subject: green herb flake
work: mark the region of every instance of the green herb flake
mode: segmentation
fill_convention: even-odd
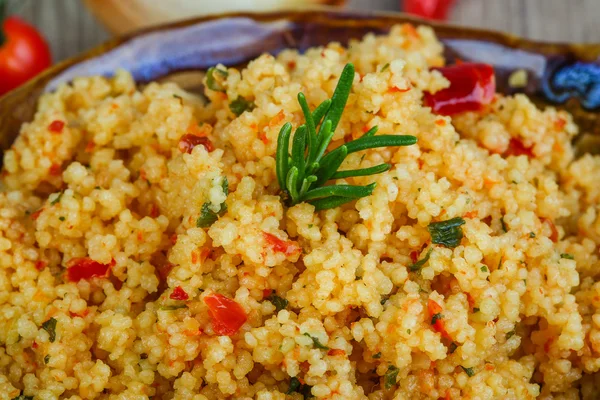
[[[309,399],[314,397],[311,392],[313,387],[306,384],[302,384],[297,377],[292,377],[290,380],[290,385],[286,393],[289,395],[293,393],[298,393],[302,395],[304,400]]]
[[[389,62],[388,64],[387,62],[382,68],[380,72],[383,72],[387,70],[390,66]]]
[[[480,311],[480,308],[474,307],[473,309],[473,313],[476,313]]]
[[[411,332],[411,329],[407,329],[406,333],[407,331],[407,335],[408,333],[410,336]]]
[[[466,368],[462,366],[461,367],[466,374],[470,377],[474,376],[475,374],[474,369],[472,368]]]
[[[392,365],[391,364],[385,374],[385,380],[384,378],[385,385],[385,389],[389,389],[396,384],[397,377],[399,372],[398,368]]]
[[[308,333],[304,333],[304,336],[306,336],[312,339],[315,348],[316,348],[324,350],[329,350],[329,347],[326,346],[321,343],[318,338],[312,336]]]
[[[251,101],[247,100],[243,97],[242,96],[238,96],[238,98],[230,103],[229,105],[230,109],[235,115],[239,117],[240,115],[246,111],[250,111],[254,109],[255,108],[255,104]]]
[[[50,203],[50,205],[54,205],[60,202],[61,198],[62,198],[63,192],[60,192]]]
[[[537,235],[533,232],[530,232],[529,235],[530,238],[535,238],[536,236]]]
[[[60,216],[59,219],[61,221],[65,221],[66,218],[64,216]]]
[[[311,224],[310,224],[309,223],[308,228],[311,228],[315,225]]]
[[[56,330],[57,320],[53,317],[46,321],[42,324],[42,328],[48,332],[49,336],[49,340],[52,344],[55,341],[56,337]]]
[[[379,352],[375,354],[371,357],[374,359],[380,359],[382,355],[381,352]]]
[[[504,220],[504,216],[500,218],[500,221],[503,232],[505,232],[505,234],[508,230],[506,224]]]
[[[10,400],[32,400],[35,398],[32,396],[26,396],[22,394]]]
[[[449,353],[452,354],[455,352],[458,347],[458,345],[454,342],[452,342],[449,346]]]
[[[561,259],[567,259],[574,260],[574,256],[571,254],[565,253],[563,253],[560,255]]]
[[[267,300],[271,302],[276,308],[277,313],[278,312],[287,308],[289,301],[273,293],[269,297],[268,295]]]
[[[210,90],[221,92],[225,92],[225,87],[224,89],[223,83],[228,76],[228,71],[222,70],[215,67],[211,67],[207,72],[206,79],[206,85]]]
[[[49,363],[50,359],[50,355],[46,355],[44,358],[44,363],[47,364]]]
[[[442,245],[449,248],[454,248],[458,246],[463,238],[463,234],[461,226],[465,224],[465,219],[458,217],[449,220],[431,223],[428,227],[433,243]]]
[[[417,261],[413,264],[408,267],[411,272],[415,272],[420,270],[428,261],[432,252],[433,248],[430,248],[423,259]]]
[[[210,207],[210,202],[205,202],[201,209],[200,215],[196,222],[196,227],[203,228],[210,227],[213,223],[217,221],[219,216],[221,216],[225,214],[227,210],[227,205],[225,202],[221,203],[220,208],[218,212],[214,212]],[[229,189],[228,180],[225,176],[221,184],[223,192],[227,196],[229,193]]]
[[[439,313],[437,313],[433,315],[431,321],[431,325],[434,325],[437,321],[442,319],[443,318],[443,314]]]
[[[173,97],[180,100],[181,102],[183,99],[180,95],[174,94],[173,93]]]
[[[481,265],[481,271],[484,272],[488,272],[488,270],[487,266],[483,265],[482,267]]]
[[[188,308],[188,306],[184,304],[180,304],[182,305],[170,305],[160,306],[159,310],[167,311],[171,311],[181,309]]]
[[[506,333],[505,338],[506,336],[506,340],[510,339],[510,338],[516,334],[517,333],[513,330],[511,331]]]

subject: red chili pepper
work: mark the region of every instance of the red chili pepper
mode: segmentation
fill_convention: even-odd
[[[346,354],[344,350],[340,349],[330,349],[327,353],[327,355],[331,356],[335,356],[342,355],[342,356]]]
[[[193,148],[199,145],[203,145],[208,152],[214,151],[214,147],[209,139],[206,137],[197,136],[192,134],[186,134],[181,137],[179,142],[178,147],[181,152],[190,154],[192,152]]]
[[[555,225],[552,220],[545,218],[540,218],[542,223],[546,223],[550,227],[551,233],[549,237],[553,242],[557,242],[559,238],[559,234],[557,229]]]
[[[49,46],[41,35],[34,27],[22,20],[16,17],[10,17],[3,20],[4,12],[4,2],[0,1],[0,95],[5,93],[21,85],[41,72],[51,65],[52,61]]]
[[[109,264],[102,264],[89,258],[72,258],[67,264],[67,279],[71,282],[78,282],[83,279],[88,280],[95,277],[104,278],[108,276],[110,268],[114,264],[114,260]]]
[[[465,63],[458,65],[433,69],[440,72],[444,77],[450,81],[450,87],[437,92],[433,94],[426,92],[424,94],[424,104],[432,108],[435,113],[443,115],[453,115],[468,111],[478,111],[482,110],[484,105],[490,104],[493,99],[496,90],[494,70],[492,66],[487,64]]]
[[[209,315],[211,316],[213,329],[217,335],[222,335],[231,336],[235,334],[247,320],[247,316],[243,308],[235,301],[223,295],[217,293],[213,293],[204,297],[204,301],[208,308]]]
[[[47,265],[47,262],[46,262],[42,260],[37,260],[35,264],[35,268],[39,271],[43,270]]]
[[[417,251],[413,251],[410,253],[410,257],[413,264],[417,262],[420,254],[421,253]]]
[[[170,299],[176,300],[180,300],[184,301],[189,299],[189,295],[180,287],[182,286],[177,286],[170,295]]]
[[[64,129],[65,124],[63,121],[59,120],[55,120],[49,124],[48,129],[50,132],[55,133],[57,134],[62,133],[63,127]]]
[[[530,158],[535,158],[531,147],[526,147],[521,140],[515,138],[511,138],[509,145],[504,155],[507,156],[518,156],[525,155]]]
[[[283,253],[287,256],[290,256],[301,251],[300,247],[294,242],[290,241],[285,241],[280,239],[276,236],[266,232],[262,232],[265,240],[275,252],[279,252]]]
[[[404,11],[424,18],[440,20],[446,20],[450,9],[454,2],[454,0],[404,0]]]

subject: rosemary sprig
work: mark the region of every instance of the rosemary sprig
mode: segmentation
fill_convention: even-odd
[[[392,146],[407,146],[417,143],[417,137],[405,135],[382,135],[376,136],[377,126],[373,127],[360,138],[349,142],[325,154],[340,121],[352,87],[355,72],[353,64],[347,64],[343,70],[332,98],[324,101],[312,113],[303,92],[298,94],[298,100],[305,118],[305,123],[298,127],[293,135],[291,154],[289,152],[292,125],[288,122],[281,128],[278,139],[276,155],[276,167],[278,183],[290,205],[294,205],[305,201],[315,206],[317,211],[336,207],[353,200],[371,195],[376,185],[375,183],[364,186],[342,184],[338,185],[323,186],[328,180],[379,174],[390,169],[391,165],[386,163],[367,168],[338,171],[342,163],[349,154],[368,149]]]

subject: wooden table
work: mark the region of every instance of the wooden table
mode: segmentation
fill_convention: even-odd
[[[459,0],[452,13],[451,21],[458,24],[483,27],[511,32],[515,34],[541,40],[579,42],[600,42],[600,0]],[[107,39],[109,35],[104,29],[89,13],[80,0],[17,0],[22,2],[18,13],[43,31],[51,45],[55,60],[60,60],[76,54],[98,44]],[[400,0],[349,0],[349,7],[366,10],[400,10]]]

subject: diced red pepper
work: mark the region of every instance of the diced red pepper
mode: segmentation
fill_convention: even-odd
[[[212,325],[213,329],[217,335],[221,335],[231,336],[235,334],[247,320],[247,316],[243,308],[235,301],[223,295],[217,293],[213,293],[204,297],[204,302],[208,307],[208,311],[212,321]]]
[[[263,289],[263,298],[266,298],[270,296],[273,292],[273,290],[271,289]]]
[[[342,356],[346,354],[344,350],[340,349],[330,349],[327,353],[327,355],[331,356],[335,356],[342,355]]]
[[[525,155],[530,158],[535,158],[533,153],[532,148],[526,147],[521,140],[515,138],[511,138],[509,145],[504,155],[507,156],[518,156]]]
[[[482,110],[484,105],[490,104],[493,100],[496,88],[494,70],[492,66],[487,64],[467,63],[439,68],[434,68],[450,81],[450,87],[437,92],[433,94],[426,92],[424,94],[424,101],[427,106],[431,107],[435,113],[443,115],[453,115],[469,111],[478,111]]]
[[[417,251],[413,251],[410,253],[410,257],[413,264],[417,262],[420,254],[421,253]]]
[[[404,11],[408,13],[416,15],[425,18],[439,20],[446,20],[448,16],[450,8],[454,4],[454,0],[404,0]]]
[[[50,132],[58,134],[61,133],[65,125],[66,124],[62,121],[58,120],[55,120],[49,124],[48,129]]]
[[[192,152],[193,148],[199,145],[203,145],[208,152],[214,151],[214,147],[211,142],[207,137],[192,135],[194,134],[186,134],[181,137],[178,145],[179,149],[182,153],[186,153],[190,154]]]
[[[551,233],[549,237],[553,242],[557,242],[559,238],[559,234],[557,229],[555,225],[552,220],[545,218],[541,218],[542,223],[546,223],[550,227]]]
[[[180,287],[182,286],[177,286],[170,295],[170,299],[176,300],[180,300],[184,301],[189,299],[189,295]]]
[[[290,256],[300,252],[301,250],[297,243],[290,241],[285,241],[280,239],[276,236],[267,232],[263,232],[263,236],[265,240],[269,245],[273,251],[278,252],[284,253],[286,256]]]
[[[47,262],[42,260],[37,260],[35,264],[35,268],[39,271],[43,270],[47,265]]]
[[[95,277],[106,278],[109,273],[111,265],[114,265],[114,262],[110,264],[102,264],[89,258],[72,258],[67,264],[67,279],[71,282],[78,282],[83,279],[88,280]]]
[[[157,269],[158,274],[161,281],[166,281],[167,278],[169,274],[174,267],[174,265],[170,263],[167,262],[158,266]]]
[[[55,163],[53,164],[52,164],[49,170],[50,175],[53,176],[60,176],[62,173],[62,169],[60,164]]]
[[[442,337],[446,338],[451,339],[451,336],[446,332],[443,317],[436,317],[434,322],[434,317],[442,312],[442,307],[436,302],[434,300],[428,299],[428,311],[430,320],[433,322],[432,325],[435,331],[441,333]]]

